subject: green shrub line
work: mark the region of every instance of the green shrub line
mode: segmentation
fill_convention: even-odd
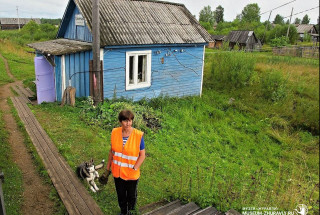
[[[24,143],[26,146],[29,153],[31,154],[33,163],[36,167],[36,170],[40,176],[43,180],[43,182],[51,187],[49,195],[49,198],[53,201],[55,206],[54,209],[54,213],[58,215],[60,214],[62,215],[66,213],[67,212],[65,207],[56,190],[54,187],[52,182],[44,165],[42,160],[38,154],[36,149],[31,140],[26,130],[25,129],[24,125],[19,117],[17,112],[13,105],[12,101],[8,99],[8,104],[9,104],[11,108],[11,112],[13,115],[17,123],[19,129],[22,133],[24,138]]]

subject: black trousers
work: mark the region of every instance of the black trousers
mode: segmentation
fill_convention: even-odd
[[[129,210],[134,210],[135,208],[137,197],[137,188],[138,180],[129,180],[127,181],[120,178],[114,178],[115,185],[117,193],[118,201],[119,206],[121,210],[121,214],[127,214]]]

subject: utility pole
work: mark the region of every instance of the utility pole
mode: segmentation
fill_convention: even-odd
[[[264,43],[265,41],[264,42],[265,39],[266,31],[268,24],[269,26],[269,22],[271,15],[272,11],[271,9],[269,16],[267,24],[266,24],[264,33],[262,42]]]
[[[101,90],[100,63],[100,27],[99,6],[99,0],[93,0],[92,3],[92,22],[93,42],[92,50],[93,54],[93,62],[92,66],[94,78],[93,79],[93,95],[94,105],[97,105],[100,101],[101,103]]]
[[[20,29],[20,23],[18,10],[18,6],[16,6],[17,13],[18,23],[19,31]]]
[[[293,6],[292,9],[291,13],[288,27],[287,32],[286,39],[288,40],[289,33],[291,22],[293,11]]]

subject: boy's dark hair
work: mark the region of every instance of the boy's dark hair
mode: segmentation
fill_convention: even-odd
[[[127,120],[132,120],[134,119],[134,115],[132,111],[128,110],[123,110],[119,113],[118,118],[120,123],[121,122]]]

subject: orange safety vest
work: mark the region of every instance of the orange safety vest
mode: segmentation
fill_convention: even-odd
[[[139,179],[140,175],[140,169],[134,170],[133,168],[139,156],[140,148],[140,144],[143,134],[144,133],[134,128],[130,135],[124,147],[123,145],[122,132],[122,127],[118,127],[113,129],[111,136],[111,147],[113,154],[113,159],[111,167],[113,176],[116,178],[121,178],[125,180],[135,180]]]

